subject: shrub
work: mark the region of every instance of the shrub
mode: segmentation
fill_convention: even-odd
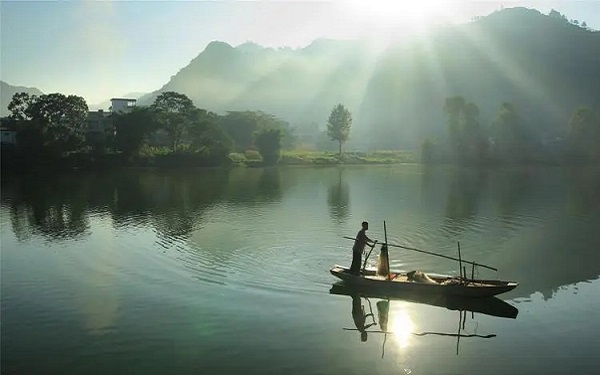
[[[244,154],[246,159],[249,160],[262,160],[261,156],[259,152],[255,150],[246,150]]]

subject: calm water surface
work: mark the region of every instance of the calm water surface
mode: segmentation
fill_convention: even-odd
[[[418,166],[209,170],[180,172],[138,171],[17,178],[2,179],[1,234],[2,374],[201,374],[208,373],[305,374],[374,373],[389,374],[591,374],[597,371],[600,338],[597,318],[600,307],[600,173],[599,169],[525,168],[479,171],[442,168],[424,169]],[[514,291],[500,296],[518,314],[515,319],[471,312],[419,300],[385,299],[329,293],[336,280],[327,272],[333,264],[350,264],[352,243],[341,237],[355,235],[363,219],[371,222],[370,237],[383,239],[383,219],[387,222],[389,242],[455,256],[459,240],[464,257],[499,268],[499,272],[477,269],[477,276],[515,280],[521,284]],[[417,253],[391,249],[390,262],[393,269],[457,274],[456,262]],[[364,308],[367,325],[373,323],[364,342],[356,326]]]

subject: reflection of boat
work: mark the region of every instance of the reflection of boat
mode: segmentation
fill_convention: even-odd
[[[407,290],[409,291],[398,290],[382,291],[376,287],[376,289],[363,286],[349,285],[342,283],[332,284],[330,292],[332,294],[367,297],[396,300],[401,300],[446,308],[452,310],[469,311],[494,316],[515,319],[519,313],[517,308],[495,297],[481,298],[474,299],[442,294],[423,293]]]
[[[370,287],[379,292],[385,294],[393,292],[411,292],[421,294],[437,294],[468,297],[489,297],[512,290],[518,285],[516,282],[493,280],[467,279],[449,276],[427,275],[421,272],[397,273],[390,273],[390,280],[385,276],[377,275],[376,271],[365,269],[360,276],[352,274],[348,268],[337,265],[330,270],[331,274],[337,277],[346,283],[358,286]]]
[[[476,312],[488,315],[507,318],[516,318],[518,311],[515,307],[495,297],[481,298],[476,299],[436,294],[418,294],[407,292],[396,292],[388,294],[378,293],[369,288],[353,286],[342,283],[332,284],[330,294],[345,295],[352,297],[352,315],[356,328],[350,328],[344,327],[343,330],[360,332],[361,341],[367,341],[368,333],[383,335],[382,350],[382,359],[385,352],[385,345],[389,334],[399,337],[404,340],[409,336],[443,336],[456,338],[456,354],[459,354],[460,338],[469,338],[490,339],[496,337],[496,334],[480,334],[476,332],[468,332],[465,328],[467,317],[467,311]],[[444,307],[451,310],[458,310],[459,314],[458,329],[454,332],[440,332],[434,331],[412,332],[413,325],[410,319],[400,319],[401,323],[398,330],[397,318],[393,328],[389,331],[388,324],[388,316],[391,312],[390,305],[394,300]],[[377,323],[370,298],[380,299],[376,303]],[[372,323],[366,324],[368,317],[372,319]],[[375,325],[376,329],[368,329]],[[367,304],[362,304],[363,299]]]

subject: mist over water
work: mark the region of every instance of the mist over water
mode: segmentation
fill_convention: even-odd
[[[591,371],[598,342],[590,326],[596,314],[600,269],[598,258],[600,215],[600,173],[597,169],[525,168],[478,170],[400,166],[326,168],[256,168],[227,170],[161,171],[133,171],[3,179],[1,215],[2,255],[3,373],[133,373],[191,373],[203,370],[312,373],[338,373],[342,371],[405,371],[441,373],[448,369],[494,373],[562,373],[573,367]],[[497,335],[491,338],[469,337],[457,338],[437,335],[413,335],[426,332],[456,333],[460,313],[443,307],[401,300],[389,301],[389,334],[370,333],[367,342],[361,342],[353,323],[355,299],[328,293],[336,280],[327,272],[333,264],[350,264],[352,243],[342,238],[357,233],[362,219],[370,221],[369,237],[382,239],[386,219],[389,242],[454,256],[460,240],[463,257],[499,268],[498,273],[478,268],[478,276],[519,281],[518,288],[500,297],[519,311],[515,320],[467,312],[463,334]],[[391,269],[457,274],[455,262],[400,250],[390,250]],[[373,309],[375,322],[379,318],[376,298],[357,300],[365,310]]]

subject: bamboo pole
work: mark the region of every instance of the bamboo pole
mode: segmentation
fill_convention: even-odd
[[[426,254],[440,257],[452,260],[458,261],[460,259],[453,257],[435,253],[414,248],[400,245],[390,244],[385,243],[386,246],[389,246],[418,252]],[[474,264],[474,265],[495,271],[498,271],[498,269],[493,267],[482,264],[467,260],[465,260],[465,262]],[[343,238],[351,240],[355,240],[355,238],[353,237],[343,236]]]
[[[388,280],[391,280],[391,273],[389,263],[389,252],[387,248],[387,236],[386,223],[384,220],[384,238],[386,245],[385,243],[386,257],[386,263],[388,274],[387,276]]]
[[[459,268],[459,272],[461,280],[463,279],[462,259],[461,256],[461,254],[460,243],[461,242],[457,241],[458,247],[458,254]]]

